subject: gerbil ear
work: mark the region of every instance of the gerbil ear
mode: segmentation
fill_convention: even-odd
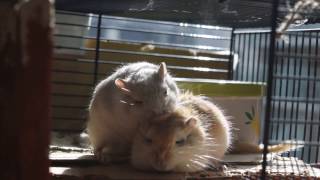
[[[158,72],[160,79],[163,81],[167,73],[167,70],[165,62],[161,62]]]
[[[131,92],[128,88],[127,82],[123,79],[118,78],[115,80],[115,84],[121,91],[121,92],[125,93],[123,94],[131,95]]]
[[[185,123],[185,126],[188,127],[194,127],[197,123],[197,119],[193,117],[189,118]]]

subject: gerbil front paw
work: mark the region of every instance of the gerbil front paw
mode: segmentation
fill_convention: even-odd
[[[103,148],[99,150],[96,150],[94,153],[97,159],[101,162],[105,164],[116,163],[120,163],[125,162],[129,160],[129,156],[125,154],[119,154],[111,151],[110,148],[106,147]]]
[[[94,154],[96,158],[97,159],[101,162],[105,164],[107,164],[111,163],[111,159],[108,148],[102,148],[98,150],[96,150],[95,149]]]

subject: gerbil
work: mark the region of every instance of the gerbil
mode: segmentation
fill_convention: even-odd
[[[231,126],[221,110],[215,105],[199,96],[195,96],[190,93],[183,93],[180,97],[180,102],[176,109],[172,112],[155,118],[149,121],[144,121],[140,126],[132,144],[131,162],[133,166],[139,169],[146,170],[185,172],[193,172],[203,170],[211,164],[216,164],[223,158],[231,143]]]
[[[179,91],[175,82],[171,76],[167,71],[165,63],[161,63],[159,66],[145,62],[138,62],[125,65],[118,69],[110,76],[99,83],[95,88],[92,99],[89,106],[89,117],[87,125],[87,130],[91,144],[94,148],[94,152],[98,159],[106,163],[120,160],[125,156],[129,156],[131,144],[136,128],[138,122],[149,117],[162,114],[170,111],[176,104]]]

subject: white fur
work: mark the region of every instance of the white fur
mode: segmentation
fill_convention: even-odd
[[[177,98],[178,90],[176,84],[168,73],[162,74],[164,79],[164,80],[159,79],[158,70],[159,72],[159,66],[145,62],[139,62],[127,65],[120,68],[110,76],[102,81],[96,86],[89,108],[89,117],[87,125],[87,129],[90,141],[95,153],[100,160],[105,162],[112,161],[112,157],[116,154],[121,155],[128,155],[130,151],[132,139],[136,131],[137,124],[141,121],[150,117],[155,114],[166,112],[175,105]],[[145,103],[141,105],[135,105],[134,102],[115,85],[115,80],[120,78],[126,81],[130,87],[128,87],[130,91],[135,93],[136,96]],[[167,89],[168,95],[164,96],[161,90],[163,89]]]

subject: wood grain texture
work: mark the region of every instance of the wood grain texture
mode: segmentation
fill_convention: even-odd
[[[0,46],[0,79],[1,83],[0,88],[0,148],[0,157],[1,167],[0,179],[9,180],[24,179],[29,180],[44,180],[49,179],[49,166],[48,155],[49,133],[50,126],[49,117],[50,70],[52,55],[52,48],[50,18],[51,3],[47,0],[32,0],[18,4],[12,3],[8,4],[2,12],[7,15],[1,17],[4,23],[1,25],[0,32],[5,38],[0,39],[2,46]],[[0,7],[4,4],[0,3]]]

